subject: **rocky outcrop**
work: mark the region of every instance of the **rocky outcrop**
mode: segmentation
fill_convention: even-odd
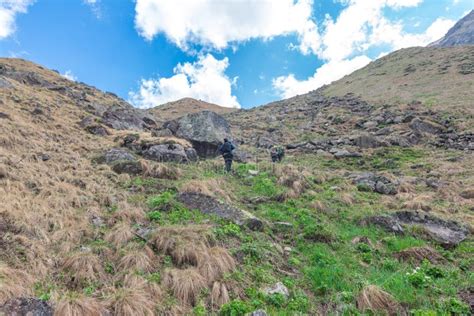
[[[252,214],[246,211],[221,202],[214,198],[200,193],[189,193],[185,192],[178,195],[177,200],[190,209],[196,209],[205,214],[213,215],[233,222],[238,225],[242,225],[246,226],[252,230],[261,230],[263,227],[263,222]]]
[[[164,126],[168,129],[177,137],[185,139],[191,142],[197,153],[201,157],[213,157],[217,155],[217,151],[219,144],[221,144],[224,138],[231,138],[231,133],[229,123],[222,116],[210,111],[204,111],[196,113],[189,114],[178,119],[165,123]]]
[[[370,172],[366,172],[364,173],[354,174],[349,176],[360,191],[371,191],[376,192],[382,194],[393,195],[397,193],[398,187],[398,183],[391,180],[384,176],[375,174]]]
[[[143,173],[143,167],[141,163],[129,152],[125,149],[119,148],[113,148],[108,150],[100,160],[110,165],[113,171],[120,174],[124,173],[132,175],[138,175]]]
[[[0,306],[0,315],[25,316],[53,316],[53,310],[49,303],[45,301],[35,298],[25,298],[16,298],[8,300],[3,306]]]
[[[188,162],[190,157],[194,159],[196,155],[194,150],[189,148],[187,152],[181,145],[177,144],[162,144],[158,145],[154,145],[142,151],[141,153],[145,159],[147,159],[162,162],[176,162],[181,163]]]
[[[95,135],[104,136],[109,135],[109,133],[105,127],[101,125],[99,121],[96,117],[90,116],[88,116],[79,122],[79,124],[82,128],[90,133]]]
[[[408,225],[417,225],[421,226],[430,238],[446,248],[450,248],[458,245],[462,241],[467,238],[469,231],[467,228],[454,221],[447,221],[424,212],[419,212],[401,211],[394,214],[394,218],[395,218],[402,223]]]
[[[411,129],[419,133],[438,134],[442,134],[440,133],[446,132],[446,128],[442,125],[432,121],[424,119],[416,118],[411,121],[410,125],[409,125]]]
[[[390,215],[371,216],[362,220],[361,224],[365,225],[370,224],[380,227],[389,232],[400,234],[403,234],[405,230],[403,226],[412,226],[414,225],[422,228],[422,232],[424,236],[436,242],[445,248],[451,248],[456,246],[461,242],[466,239],[469,234],[469,229],[454,221],[447,221],[432,215],[425,212],[413,211],[400,211]]]
[[[444,37],[435,42],[430,44],[429,46],[438,47],[447,47],[469,45],[474,45],[474,10],[470,10],[472,11],[464,17],[455,24],[447,33]]]

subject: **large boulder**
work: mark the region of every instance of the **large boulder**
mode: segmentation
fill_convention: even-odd
[[[105,112],[102,113],[101,117],[104,124],[114,129],[121,130],[138,130],[151,129],[156,128],[156,122],[150,117],[145,113],[141,112],[141,111],[130,106],[117,106],[119,105],[108,108]]]
[[[196,209],[205,214],[213,215],[233,222],[238,225],[243,225],[253,230],[261,230],[263,227],[263,222],[252,214],[246,211],[221,202],[214,198],[200,193],[195,193],[185,192],[178,195],[177,200],[190,209]]]
[[[413,119],[409,126],[413,130],[420,133],[436,134],[440,134],[441,133],[446,132],[446,128],[442,125],[432,121],[420,119],[421,118],[417,118]]]
[[[33,316],[53,316],[53,310],[51,306],[46,302],[42,300],[35,298],[28,298],[24,297],[22,298],[16,298],[8,300],[3,306],[0,306],[0,315],[7,315],[20,316],[24,315]]]
[[[117,161],[121,161],[125,160],[128,161],[132,161],[136,160],[136,159],[130,152],[125,149],[117,148],[112,148],[105,153],[104,157],[105,161],[107,164],[111,164]]]
[[[120,174],[125,173],[132,175],[137,175],[143,173],[143,167],[141,163],[136,159],[134,155],[133,155],[125,149],[119,148],[112,148],[106,152],[103,158],[104,162],[110,165],[113,171]]]
[[[438,243],[445,248],[451,248],[456,246],[468,236],[469,232],[468,228],[465,227],[454,221],[447,221],[424,212],[400,211],[394,214],[394,218],[395,218],[402,223],[408,225],[414,225],[421,226],[429,238]]]
[[[158,145],[154,145],[147,149],[142,152],[143,157],[147,159],[162,162],[174,162],[183,163],[189,161],[188,155],[189,153],[190,157],[194,155],[188,149],[188,154],[187,153],[183,146],[176,144],[160,144]]]
[[[189,114],[175,120],[167,122],[163,125],[167,128],[177,137],[185,139],[192,143],[193,146],[200,157],[212,157],[216,156],[218,147],[224,138],[231,138],[231,132],[229,123],[221,116],[211,111],[201,111],[201,112]]]
[[[384,176],[376,174],[369,172],[362,173],[349,176],[357,186],[360,191],[371,191],[376,192],[382,194],[393,195],[397,193],[398,189],[398,183],[391,180]]]

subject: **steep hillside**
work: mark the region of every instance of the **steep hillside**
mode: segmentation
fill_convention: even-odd
[[[433,43],[428,46],[436,47],[444,47],[461,46],[474,45],[474,10],[471,10],[471,12],[455,24],[448,32],[444,37]]]
[[[159,107],[153,115],[135,109],[111,93],[105,93],[87,85],[70,81],[54,72],[20,59],[0,59],[0,314],[21,315],[34,311],[41,315],[250,315],[418,314],[469,315],[474,302],[472,293],[474,200],[473,138],[464,124],[418,103],[378,106],[351,95],[327,98],[318,91],[251,110],[227,113],[238,148],[233,174],[224,174],[222,158],[198,159],[200,152],[217,146],[221,135],[230,134],[229,125],[221,116],[207,111],[190,114],[161,127]],[[267,149],[274,144],[288,144],[284,162],[271,164]]]
[[[472,119],[474,112],[473,94],[474,88],[474,46],[462,47],[437,48],[431,47],[425,48],[419,47],[403,49],[390,54],[371,63],[367,66],[335,82],[323,89],[323,94],[327,96],[343,96],[348,93],[353,93],[366,101],[378,104],[405,104],[419,101],[428,109],[433,109],[440,113],[445,112],[463,118],[467,117]]]
[[[234,111],[237,109],[223,107],[218,105],[195,99],[191,98],[185,98],[164,104],[151,109],[148,111],[159,121],[164,122],[175,119],[190,113],[194,113],[206,110],[221,114],[229,113]]]

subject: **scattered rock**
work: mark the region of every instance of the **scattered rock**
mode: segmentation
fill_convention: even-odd
[[[106,164],[110,164],[117,161],[124,161],[122,160],[129,161],[135,161],[136,159],[131,153],[124,149],[118,148],[112,148],[105,153],[104,157]]]
[[[249,153],[240,149],[237,149],[233,152],[234,156],[234,161],[241,163],[248,163],[253,161],[253,156]]]
[[[419,118],[414,118],[411,122],[409,126],[413,130],[420,133],[439,134],[445,132],[446,128],[438,123],[427,120],[423,120]]]
[[[5,89],[11,88],[14,86],[11,83],[2,76],[0,76],[0,88]]]
[[[124,173],[132,175],[137,175],[142,174],[144,170],[142,165],[139,161],[135,160],[131,161],[127,160],[121,160],[113,163],[112,168],[113,171],[120,174]]]
[[[359,147],[362,148],[376,148],[382,146],[382,144],[380,141],[379,142],[375,136],[369,134],[366,134],[358,136],[352,140],[354,145]]]
[[[143,113],[126,103],[124,104],[120,103],[109,108],[101,115],[103,123],[108,126],[115,129],[120,130],[139,130],[150,129],[156,126],[154,120],[149,117],[147,117],[145,113]]]
[[[186,148],[185,151],[187,157],[189,161],[193,161],[193,162],[198,160],[199,158],[199,157],[196,150],[194,148],[190,147],[191,148]]]
[[[182,145],[176,144],[161,144],[159,145],[154,145],[147,149],[142,152],[144,158],[156,161],[163,162],[173,162],[184,163],[189,161],[188,155]],[[190,156],[193,156],[194,153],[189,152]]]
[[[104,136],[109,135],[109,134],[108,130],[99,123],[97,118],[96,118],[92,116],[88,116],[79,122],[79,125],[84,129],[90,133],[96,135]]]
[[[185,139],[191,142],[196,151],[200,157],[214,157],[218,154],[217,151],[218,147],[222,142],[224,138],[231,138],[231,132],[229,123],[221,116],[211,111],[203,111],[196,113],[192,113],[175,120],[167,122],[164,126],[170,130],[177,137]]]
[[[267,316],[267,313],[263,310],[259,309],[259,310],[254,311],[249,315],[252,316]]]
[[[474,287],[472,286],[464,290],[459,293],[459,296],[470,308],[471,315],[474,315]]]
[[[0,113],[0,119],[6,119],[10,120],[11,119],[9,115],[5,113],[1,112]]]
[[[398,187],[399,184],[392,181],[386,177],[381,175],[377,175],[370,172],[365,173],[357,174],[349,176],[353,179],[353,183],[357,185],[358,189],[361,191],[371,191],[376,192],[382,194],[393,195],[397,193]]]
[[[28,298],[16,298],[8,300],[4,305],[0,307],[0,315],[23,316],[53,316],[53,310],[49,303],[45,301],[35,298]]]
[[[386,231],[398,234],[402,234],[404,233],[404,229],[403,228],[398,221],[391,216],[385,215],[382,215],[378,216],[373,216],[363,219],[361,222],[362,225],[374,225],[380,227]]]
[[[178,195],[177,200],[190,209],[196,209],[205,214],[215,215],[221,218],[229,220],[239,225],[244,225],[253,230],[261,230],[263,227],[263,222],[252,214],[246,211],[221,202],[212,197],[198,193],[189,193],[185,192]]]
[[[268,295],[278,294],[282,295],[286,298],[290,297],[289,296],[289,292],[286,286],[281,282],[277,282],[274,286],[270,287],[264,289],[264,293]]]
[[[334,148],[330,150],[330,154],[331,152],[333,154],[335,158],[343,158],[358,157],[362,157],[362,154],[355,152],[349,152],[349,151],[345,149],[340,149]]]
[[[442,246],[446,248],[451,248],[456,246],[465,239],[466,239],[469,233],[469,230],[454,221],[447,221],[424,212],[414,211],[416,212],[404,211],[400,211],[394,214],[394,217],[402,223],[410,225],[416,225],[421,226],[430,238],[437,242]]]
[[[461,192],[460,195],[462,197],[465,199],[474,199],[474,188],[470,188],[472,189],[468,189]]]

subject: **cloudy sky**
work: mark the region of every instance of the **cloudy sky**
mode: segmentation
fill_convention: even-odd
[[[443,36],[454,23],[474,7],[474,0],[46,0],[0,0],[0,56],[24,58],[57,70],[70,79],[85,82],[104,90],[114,92],[138,107],[150,107],[185,97],[192,97],[225,106],[247,108],[310,91],[339,78],[390,52],[404,47],[425,45]]]

